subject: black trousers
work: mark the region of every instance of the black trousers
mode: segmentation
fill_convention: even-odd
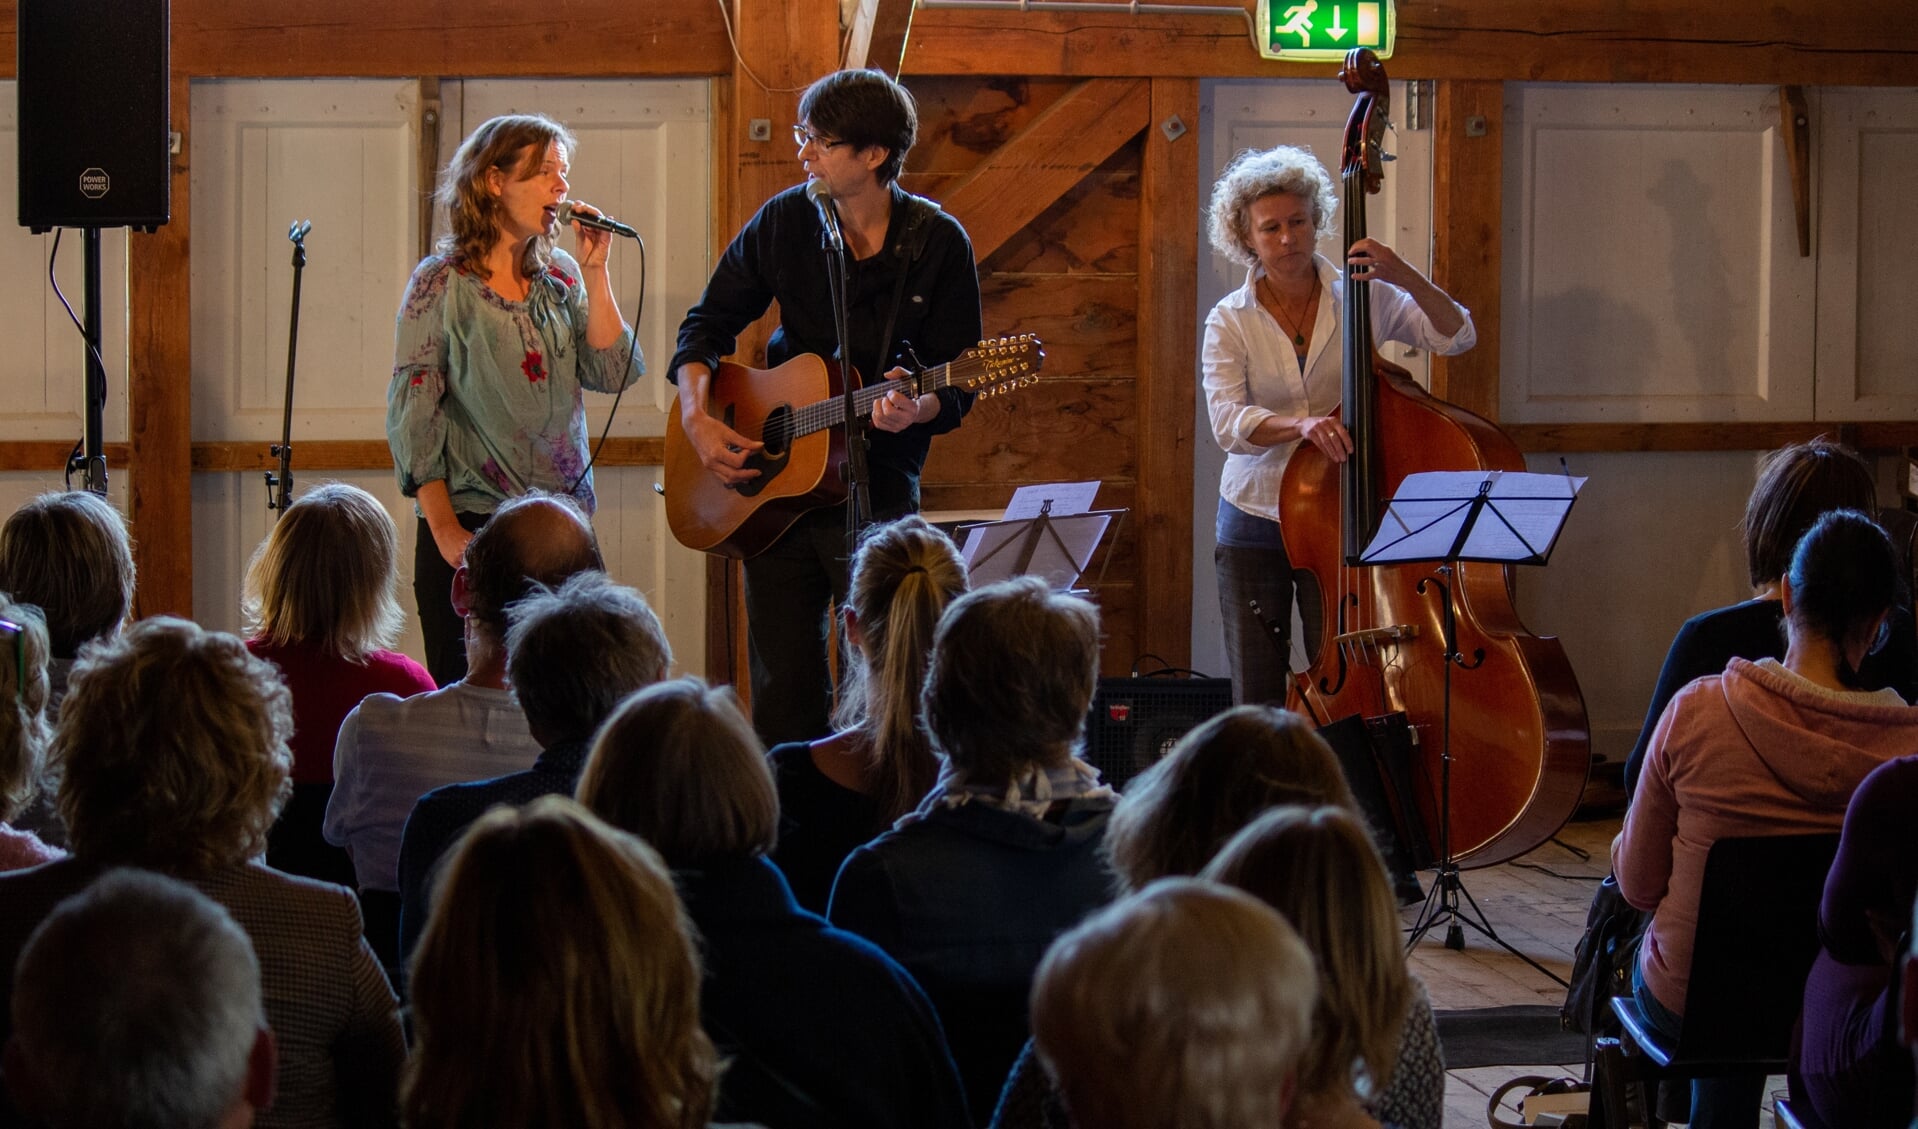
[[[424,640],[428,669],[437,686],[443,687],[463,678],[467,671],[463,618],[452,608],[451,587],[455,569],[442,558],[427,521],[423,517],[418,520],[413,587]],[[463,528],[475,532],[483,527],[491,514],[456,514]]]
[[[849,589],[844,507],[829,507],[808,512],[771,547],[744,562],[752,720],[756,731],[767,745],[823,737],[830,732],[830,708],[834,689],[828,659],[830,617]]]

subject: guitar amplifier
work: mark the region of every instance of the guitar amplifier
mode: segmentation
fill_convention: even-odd
[[[1134,777],[1159,760],[1185,733],[1234,705],[1229,678],[1101,678],[1086,726],[1086,760],[1099,770],[1107,784],[1121,791]]]

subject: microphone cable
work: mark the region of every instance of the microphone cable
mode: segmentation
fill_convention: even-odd
[[[567,490],[569,496],[574,495],[590,474],[609,435],[624,393],[637,379],[627,383],[625,377],[632,369],[634,357],[638,349],[638,340],[646,295],[647,263],[646,244],[635,229],[631,236],[639,248],[640,280],[634,315],[631,322],[631,337],[625,359],[621,368],[622,384],[617,392],[601,435],[595,444],[586,464]],[[617,313],[617,298],[614,306]]]
[[[89,329],[81,320],[62,291],[57,279],[56,267],[63,229],[55,227],[48,263],[48,279],[52,290],[80,334],[101,375],[101,387],[91,388],[92,369],[88,370],[89,395],[97,392],[104,413],[107,390],[105,386],[106,363],[91,339]],[[72,490],[71,476],[75,465],[84,461],[85,439],[84,435],[74,443],[64,471],[64,482],[67,489]]]

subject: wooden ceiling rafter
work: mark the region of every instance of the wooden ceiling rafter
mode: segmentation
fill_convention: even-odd
[[[1091,79],[1074,86],[947,189],[942,206],[964,225],[972,241],[976,259],[983,262],[1145,128],[1151,111],[1151,83],[1143,79]]]
[[[902,68],[915,8],[915,0],[857,0],[846,35],[847,44],[842,66],[851,69],[870,67],[878,69],[897,80]]]

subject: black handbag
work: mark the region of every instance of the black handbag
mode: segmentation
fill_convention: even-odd
[[[1609,1006],[1611,997],[1631,994],[1633,965],[1650,915],[1631,906],[1624,898],[1613,876],[1608,875],[1597,888],[1588,912],[1586,930],[1577,947],[1567,993],[1560,1011],[1563,1028],[1587,1034],[1587,1059],[1590,1063],[1592,1040],[1602,1034],[1615,1034],[1618,1026]]]

